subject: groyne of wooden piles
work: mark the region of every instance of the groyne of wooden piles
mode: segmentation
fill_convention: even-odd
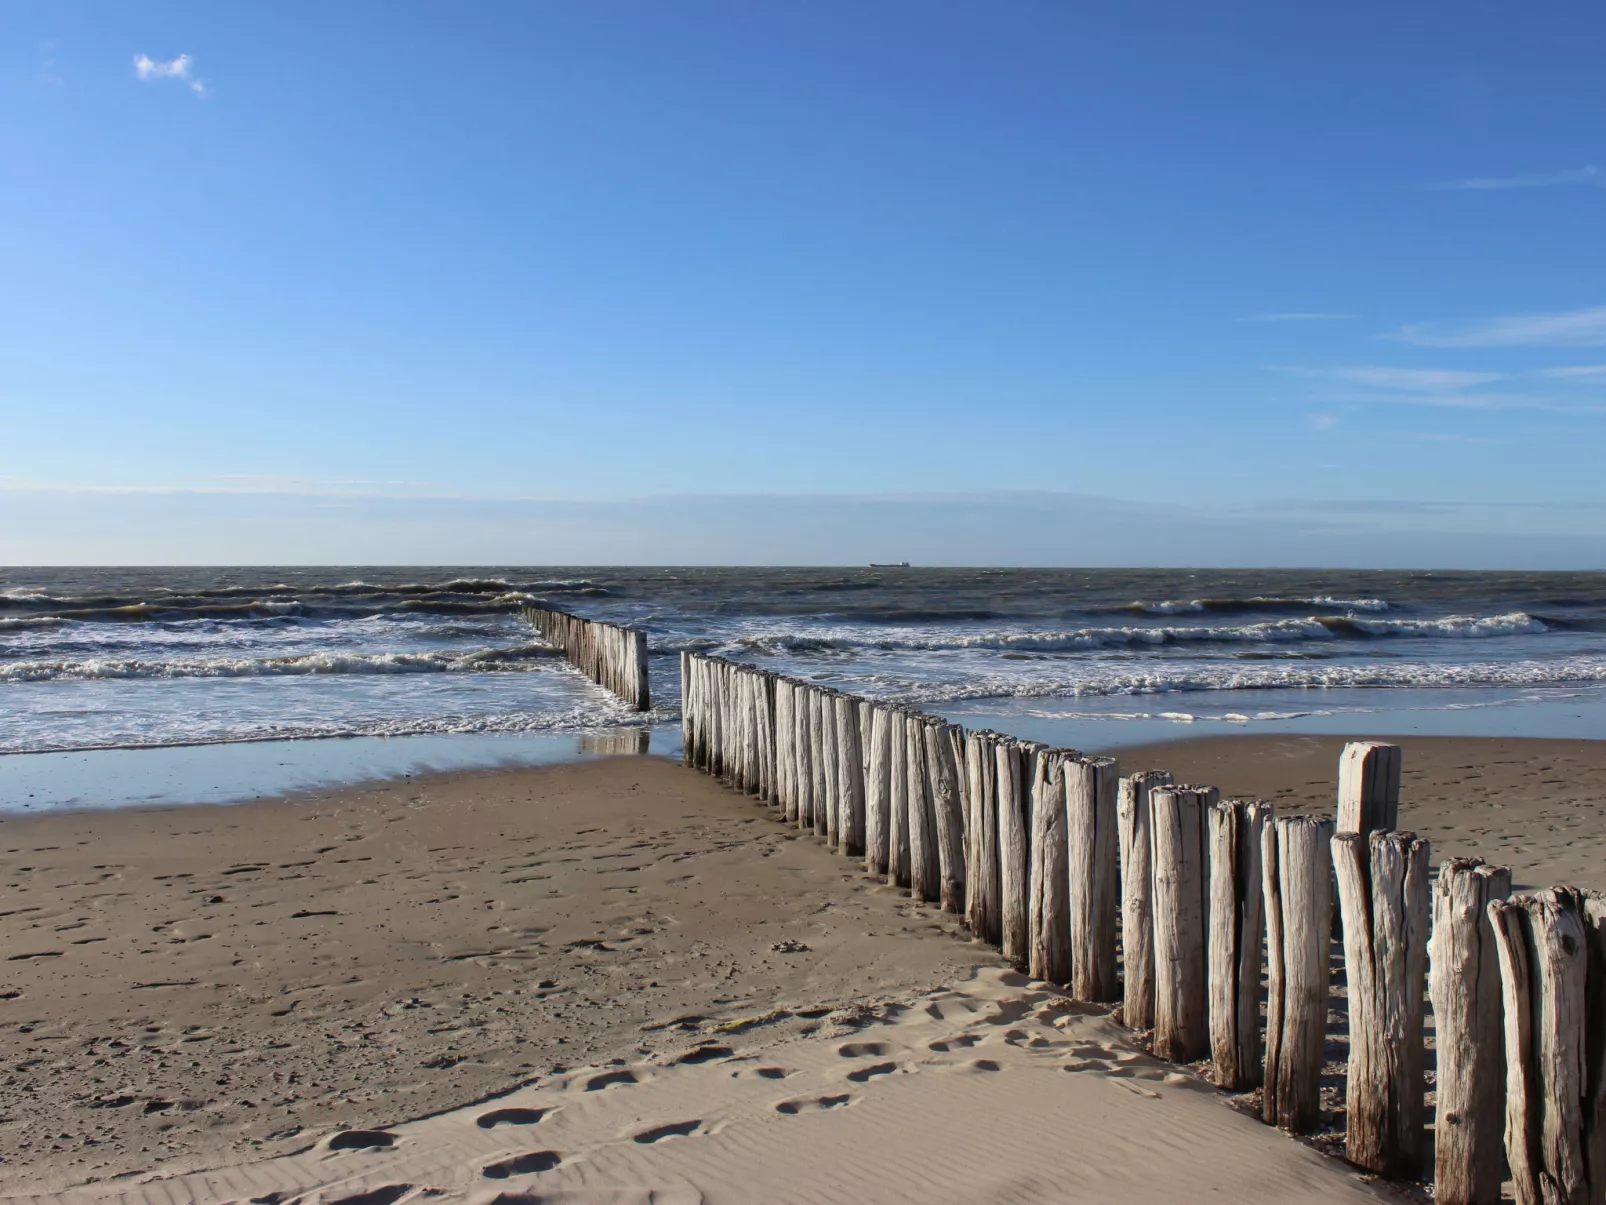
[[[651,708],[648,673],[647,635],[644,631],[599,621],[589,620],[561,610],[526,606],[520,609],[522,617],[534,627],[546,642],[562,649],[568,662],[642,712]]]
[[[1117,1004],[1124,1024],[1151,1033],[1154,1053],[1177,1062],[1203,1062],[1223,1089],[1259,1093],[1263,1120],[1302,1135],[1323,1127],[1321,1075],[1328,1036],[1348,1038],[1344,1151],[1353,1164],[1391,1179],[1432,1179],[1436,1201],[1453,1205],[1494,1205],[1508,1173],[1518,1205],[1606,1203],[1606,896],[1559,887],[1513,896],[1510,871],[1475,858],[1445,861],[1432,876],[1428,841],[1397,829],[1401,750],[1379,742],[1352,742],[1341,756],[1336,816],[1280,815],[1267,800],[1223,799],[1213,786],[1178,784],[1158,769],[1120,777],[1114,760],[960,726],[897,703],[865,699],[722,658],[682,653],[682,727],[686,762],[769,804],[777,819],[810,831],[875,876],[961,918],[974,936],[1077,1001]],[[1343,933],[1344,1033],[1329,1035],[1335,909]],[[1427,1108],[1426,1027],[1430,1000],[1435,1030],[1435,1109]]]

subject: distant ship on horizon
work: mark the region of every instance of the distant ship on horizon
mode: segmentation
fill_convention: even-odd
[[[868,567],[875,568],[908,568],[912,566],[909,561],[902,561],[898,562],[882,563],[871,562]]]

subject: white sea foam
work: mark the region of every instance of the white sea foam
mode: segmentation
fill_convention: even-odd
[[[1301,662],[1289,665],[1182,664],[1134,669],[1127,665],[1104,662],[1077,663],[1075,673],[1020,677],[992,674],[969,675],[961,682],[930,683],[881,681],[875,693],[895,696],[911,702],[934,704],[986,698],[1029,698],[1143,695],[1193,691],[1248,691],[1287,688],[1341,688],[1370,687],[1424,689],[1479,687],[1527,688],[1560,685],[1606,683],[1606,657],[1584,657],[1558,660],[1488,661],[1466,663],[1394,662],[1343,664]]]
[[[543,668],[552,663],[553,651],[542,647],[523,646],[511,649],[450,650],[437,653],[390,653],[318,652],[271,658],[223,658],[182,660],[110,659],[58,660],[29,660],[0,665],[0,682],[32,682],[116,679],[158,679],[275,677],[316,675],[454,673],[496,671],[524,671]]]
[[[735,649],[769,653],[785,653],[850,649],[926,651],[976,649],[1021,652],[1070,652],[1127,647],[1137,648],[1184,644],[1266,644],[1388,637],[1471,639],[1546,632],[1546,624],[1524,611],[1490,616],[1457,615],[1436,619],[1379,619],[1367,617],[1314,616],[1228,625],[1127,625],[1081,628],[1062,631],[1013,631],[951,632],[881,628],[794,628],[742,636],[730,642]],[[707,647],[706,637],[692,640],[661,642],[664,649]]]

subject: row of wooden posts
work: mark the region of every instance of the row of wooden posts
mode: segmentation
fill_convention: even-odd
[[[561,610],[526,606],[521,608],[521,616],[533,626],[549,644],[562,648],[568,662],[642,712],[650,709],[647,640],[645,631],[583,618]]]
[[[1346,1156],[1358,1166],[1397,1179],[1418,1179],[1431,1169],[1438,1202],[1497,1203],[1508,1167],[1519,1205],[1606,1202],[1606,897],[1562,888],[1513,896],[1509,870],[1474,859],[1447,860],[1431,878],[1428,841],[1397,829],[1401,750],[1375,741],[1348,744],[1340,762],[1337,816],[1279,815],[1268,801],[1221,798],[1215,787],[1176,784],[1163,770],[1119,776],[1115,760],[960,726],[896,703],[873,701],[714,656],[681,654],[685,760],[761,801],[881,878],[947,910],[1037,978],[1065,986],[1073,1000],[1119,1003],[1124,1024],[1152,1032],[1155,1054],[1181,1063],[1209,1058],[1217,1083],[1232,1092],[1261,1088],[1263,1119],[1297,1134],[1318,1129],[1329,1004],[1335,882],[1347,989]],[[1437,1064],[1435,1117],[1426,1116],[1426,995],[1431,994]]]

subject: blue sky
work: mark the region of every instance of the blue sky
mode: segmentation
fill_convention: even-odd
[[[1012,514],[1020,493],[1057,495],[1039,559],[1364,563],[1365,549],[1331,542],[1335,525],[1374,537],[1380,562],[1606,564],[1606,71],[1606,10],[1591,4],[1165,4],[357,3],[9,5],[0,59],[0,561],[505,560],[681,560],[860,560],[861,544],[895,538],[956,562],[1035,559],[952,517],[957,496],[979,517]],[[771,548],[710,536],[778,505],[790,516]],[[1208,523],[1215,535],[1178,548],[1141,515],[1155,505]],[[695,539],[652,519],[668,512],[703,516]],[[905,516],[882,532],[866,514]]]

